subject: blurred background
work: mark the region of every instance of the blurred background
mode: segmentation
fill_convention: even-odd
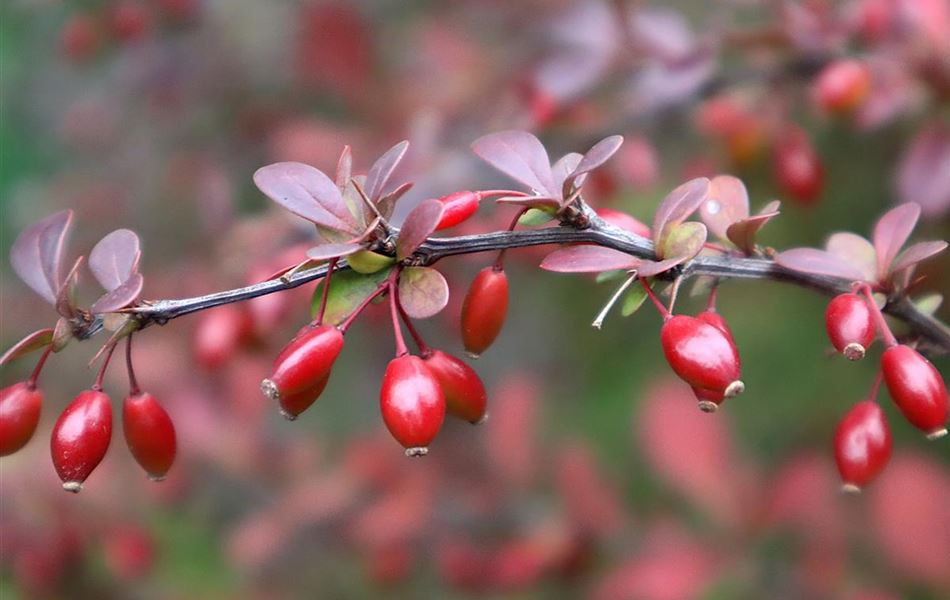
[[[0,461],[0,598],[592,598],[599,599],[760,598],[933,599],[950,597],[950,455],[946,441],[928,443],[885,401],[896,449],[886,472],[860,496],[841,496],[830,444],[838,418],[869,392],[879,348],[857,365],[829,355],[823,325],[824,297],[777,283],[729,281],[721,287],[719,307],[733,328],[744,362],[745,394],[708,416],[663,362],[655,311],[610,315],[600,332],[588,325],[613,289],[586,277],[559,276],[536,269],[544,249],[509,253],[512,300],[508,323],[496,345],[474,364],[489,389],[490,421],[479,427],[449,420],[426,460],[407,460],[379,419],[378,382],[393,351],[384,312],[375,307],[354,327],[326,392],[299,420],[286,422],[258,391],[277,351],[308,318],[312,286],[176,320],[136,336],[138,380],[169,410],[178,430],[179,456],[165,483],[148,482],[115,432],[110,452],[77,497],[63,492],[49,459],[48,434],[61,409],[94,378],[86,364],[104,339],[75,344],[52,358],[40,381],[47,398],[37,435],[23,451]],[[776,197],[784,211],[759,237],[769,247],[819,245],[832,230],[868,233],[877,216],[897,201],[919,201],[925,210],[915,239],[950,239],[950,2],[939,0],[645,2],[600,0],[502,1],[8,0],[0,10],[2,347],[56,318],[9,270],[9,247],[25,225],[65,207],[77,212],[69,257],[87,252],[102,235],[118,227],[132,227],[143,240],[144,298],[177,298],[245,285],[301,258],[311,231],[306,223],[272,206],[251,184],[253,170],[275,161],[298,160],[332,173],[343,145],[352,145],[357,172],[401,138],[412,142],[406,175],[416,183],[399,210],[451,191],[513,185],[477,160],[467,146],[480,135],[509,127],[531,130],[558,156],[617,132],[627,139],[619,154],[584,189],[591,205],[623,210],[649,223],[659,199],[688,177],[731,172],[746,181],[754,211]],[[430,343],[461,356],[457,315],[466,284],[492,257],[480,254],[440,263],[454,293],[447,311],[419,326]],[[815,90],[821,69],[844,56],[861,61],[871,81],[854,104],[831,115]],[[915,294],[950,292],[950,253],[923,266]],[[455,233],[502,229],[513,209],[486,205]],[[127,391],[124,369],[114,365],[105,384],[114,401]],[[27,358],[3,369],[3,386],[24,378],[34,364]],[[87,306],[98,293],[85,274],[80,296]],[[683,296],[680,310],[699,311],[705,299]],[[948,357],[936,357],[937,368],[950,379]]]

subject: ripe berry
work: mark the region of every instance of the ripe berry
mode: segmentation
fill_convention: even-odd
[[[909,422],[926,433],[929,439],[936,439],[947,434],[946,424],[948,416],[948,391],[939,373],[933,365],[917,351],[905,345],[896,345],[887,349],[882,356],[881,364],[885,382],[892,398]]]
[[[860,61],[852,59],[836,61],[825,67],[818,76],[813,91],[814,98],[819,107],[826,112],[839,115],[849,113],[859,107],[867,98],[871,85],[871,74],[866,65]]]
[[[0,391],[0,456],[6,456],[14,453],[26,445],[34,433],[39,420],[43,397],[42,392],[28,382],[24,381],[9,386]]]
[[[666,359],[676,374],[693,387],[721,393],[726,397],[736,396],[744,390],[744,385],[739,379],[741,367],[739,356],[735,346],[723,331],[697,318],[682,315],[678,315],[666,320],[661,331],[661,341]]]
[[[123,404],[123,431],[128,446],[135,459],[152,480],[159,481],[163,479],[174,461],[176,450],[176,436],[173,423],[168,414],[150,393],[140,393],[127,396]]]
[[[776,145],[773,168],[778,186],[791,197],[803,203],[810,203],[816,200],[821,192],[824,180],[824,170],[819,157],[808,139],[803,132],[795,130]]]
[[[727,323],[722,315],[713,309],[706,309],[697,315],[698,319],[706,323],[715,327],[725,334],[731,343],[735,345],[734,339],[731,331]]]
[[[474,192],[468,191],[458,191],[442,197],[438,199],[444,206],[442,217],[436,227],[436,231],[447,229],[459,224],[470,218],[478,210],[480,199],[479,195]]]
[[[839,472],[844,483],[842,489],[848,492],[859,492],[861,488],[871,482],[884,468],[890,457],[892,449],[892,438],[890,429],[883,412],[876,402],[866,400],[856,404],[843,418],[837,427],[834,439],[834,452]]]
[[[716,412],[720,404],[725,400],[725,396],[723,392],[703,389],[702,388],[692,387],[692,390],[698,402],[698,406],[703,412],[712,413]]]
[[[443,393],[448,413],[477,425],[486,419],[487,397],[484,386],[477,374],[469,365],[458,358],[436,349],[423,359],[426,365],[438,381]]]
[[[313,404],[323,392],[330,378],[329,372],[325,377],[318,382],[313,387],[297,392],[280,396],[279,401],[280,413],[288,420],[295,420],[299,415]]]
[[[500,332],[505,320],[508,304],[508,281],[504,271],[490,266],[481,270],[474,279],[463,301],[461,318],[463,345],[471,357],[476,358],[492,344]]]
[[[65,490],[76,493],[81,490],[82,484],[104,457],[109,446],[112,429],[112,411],[109,397],[100,390],[86,390],[79,394],[60,415],[53,429],[51,439],[51,453],[54,466],[63,484]]]
[[[382,382],[380,403],[383,419],[388,429],[395,439],[406,448],[406,456],[421,456],[428,452],[428,447],[439,431],[444,419],[446,408],[444,395],[436,377],[421,358],[411,355],[405,355],[394,359],[389,363]]]
[[[262,391],[268,398],[281,402],[282,408],[294,417],[316,399],[315,391],[322,391],[321,383],[325,385],[333,365],[343,347],[344,339],[340,330],[334,326],[328,325],[316,326],[312,324],[303,328],[284,348],[275,360],[273,374],[261,384]],[[289,399],[285,408],[282,400],[285,397]],[[306,395],[311,397],[310,403],[305,402]]]
[[[875,328],[872,313],[864,298],[854,293],[845,293],[837,296],[829,303],[825,315],[825,323],[828,336],[836,350],[852,361],[859,360],[864,357],[866,350],[873,342],[875,335]]]

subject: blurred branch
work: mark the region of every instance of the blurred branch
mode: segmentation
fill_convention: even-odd
[[[652,260],[656,259],[651,241],[608,224],[584,205],[584,213],[591,226],[584,229],[576,229],[567,225],[523,231],[500,231],[475,235],[429,239],[405,262],[414,265],[431,265],[444,258],[459,255],[543,245],[590,243],[617,250],[641,258]],[[784,269],[769,258],[750,258],[725,256],[698,256],[665,275],[666,279],[712,276],[722,279],[753,279],[786,282],[828,295],[849,291],[851,282],[845,279],[805,273]],[[276,279],[244,287],[192,298],[151,301],[128,310],[138,320],[140,329],[153,324],[163,324],[172,319],[225,304],[242,301],[291,289],[322,278],[327,272],[326,265],[297,272],[286,280]],[[950,328],[938,320],[917,310],[909,298],[891,298],[883,311],[904,323],[915,337],[922,338],[930,347],[941,353],[950,353]],[[75,333],[81,340],[93,336],[102,329],[101,318],[94,318],[76,325]],[[337,269],[346,269],[345,261],[339,261]]]

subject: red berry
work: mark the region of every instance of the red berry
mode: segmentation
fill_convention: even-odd
[[[929,439],[936,439],[947,434],[946,425],[950,403],[946,387],[939,373],[933,365],[917,351],[905,345],[896,345],[887,349],[882,356],[881,364],[885,382],[892,398],[909,422],[926,433]]]
[[[279,400],[280,413],[288,420],[295,420],[299,415],[313,404],[323,392],[330,378],[329,372],[327,375],[311,388],[289,394],[280,395]]]
[[[824,68],[818,76],[813,91],[813,95],[819,107],[826,112],[834,114],[846,114],[858,108],[868,96],[871,85],[871,74],[866,65],[860,61],[852,59],[834,61]]]
[[[173,421],[151,393],[138,393],[125,398],[123,405],[123,431],[128,446],[135,459],[152,480],[163,480],[174,460],[176,451],[176,437]]]
[[[66,491],[79,492],[83,483],[105,456],[111,439],[112,427],[112,411],[109,397],[100,390],[87,390],[80,393],[61,414],[54,426],[51,438],[51,452],[54,465]]]
[[[476,372],[466,363],[455,357],[436,349],[424,359],[427,366],[438,381],[443,393],[448,413],[474,424],[478,424],[486,418],[487,398],[486,392],[483,384]]]
[[[438,380],[422,359],[412,355],[405,355],[394,359],[389,363],[382,382],[380,403],[383,419],[388,429],[395,439],[405,447],[407,456],[419,456],[427,453],[427,447],[439,432],[444,419],[446,408],[445,399]]]
[[[463,343],[466,350],[475,359],[492,344],[500,332],[507,314],[509,290],[507,277],[504,271],[490,266],[481,270],[474,279],[463,301],[461,318]]]
[[[875,336],[875,327],[872,313],[865,299],[855,293],[845,293],[837,296],[829,303],[825,315],[825,323],[828,336],[836,350],[850,360],[859,360],[864,357],[867,348],[873,343]]]
[[[328,325],[316,326],[312,324],[303,328],[284,348],[275,360],[273,374],[262,382],[261,387],[266,397],[280,402],[282,408],[286,413],[295,417],[313,402],[325,386],[333,365],[343,347],[344,337],[340,330],[334,326]]]
[[[780,188],[791,197],[803,203],[810,203],[816,200],[821,192],[824,181],[824,170],[819,157],[804,132],[795,129],[783,140],[778,143],[776,147],[773,166],[777,182]]]
[[[734,339],[731,331],[727,323],[722,315],[713,309],[706,309],[697,315],[698,319],[706,323],[715,327],[725,334],[732,344],[735,345]]]
[[[27,444],[36,430],[40,415],[43,397],[42,392],[28,382],[24,381],[9,386],[0,391],[0,456],[6,456],[15,453]]]
[[[692,387],[693,392],[697,400],[698,406],[703,412],[712,413],[717,411],[720,404],[725,400],[725,396],[723,392],[703,389],[702,388]]]
[[[250,334],[252,326],[249,316],[242,308],[232,304],[227,304],[210,311],[203,315],[195,331],[193,344],[195,357],[199,364],[209,370],[214,370],[220,367],[233,357],[239,346]]]
[[[883,412],[876,402],[866,400],[856,404],[843,418],[837,427],[834,439],[835,457],[840,475],[844,483],[843,490],[851,492],[856,492],[869,483],[882,471],[890,457],[892,449],[892,438],[890,429]]]
[[[475,192],[467,191],[459,191],[442,197],[438,199],[444,206],[442,217],[436,227],[436,231],[447,229],[457,225],[467,220],[478,210],[480,198]]]
[[[744,390],[744,384],[739,380],[741,365],[736,347],[722,330],[697,318],[681,315],[670,318],[664,324],[661,331],[661,341],[666,359],[676,374],[693,387],[722,393],[727,397],[736,396]]]

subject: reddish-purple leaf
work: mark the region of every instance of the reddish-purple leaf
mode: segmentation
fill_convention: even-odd
[[[658,256],[662,258],[680,258],[689,259],[695,256],[702,250],[707,238],[707,229],[703,223],[695,222],[683,222],[669,229],[661,247],[657,248]]]
[[[827,241],[825,247],[827,251],[860,270],[863,275],[862,280],[871,282],[877,280],[877,254],[872,244],[861,236],[848,232],[838,232],[830,236]]]
[[[377,209],[383,219],[390,219],[393,213],[396,204],[401,197],[415,185],[411,182],[406,182],[398,187],[393,191],[386,194],[381,198],[377,204]]]
[[[323,244],[310,248],[306,253],[307,257],[312,260],[319,262],[338,257],[343,257],[353,253],[362,248],[361,244],[355,243],[341,243],[339,244]]]
[[[138,236],[132,231],[127,229],[118,229],[108,234],[101,239],[92,250],[89,256],[89,266],[98,282],[108,291],[112,290],[122,285],[137,268],[140,257],[140,244]]]
[[[860,269],[846,262],[837,256],[826,251],[812,248],[795,248],[778,254],[775,258],[775,262],[786,269],[808,273],[842,278],[852,281],[863,281],[863,275]]]
[[[509,130],[483,136],[472,144],[472,149],[477,155],[503,173],[524,184],[539,194],[544,194],[560,199],[560,190],[555,187],[548,154],[541,142],[533,135],[525,131]]]
[[[574,171],[583,159],[583,155],[579,153],[573,152],[567,154],[562,157],[552,165],[552,174],[556,188],[563,191],[564,184],[567,179]],[[577,182],[578,186],[582,185],[585,178],[581,177]]]
[[[338,188],[344,193],[352,176],[352,153],[350,145],[345,145],[338,160],[335,181]]]
[[[534,196],[506,196],[496,200],[497,203],[519,206],[524,206],[547,211],[554,213],[560,206],[560,202],[556,199],[548,197]]]
[[[391,148],[376,161],[368,172],[364,190],[371,201],[376,202],[381,199],[386,191],[392,175],[408,150],[409,141],[402,141]]]
[[[25,355],[45,347],[51,343],[54,331],[51,327],[35,331],[26,336],[5,352],[0,358],[0,366],[5,365]]]
[[[885,276],[892,262],[911,234],[920,215],[920,206],[913,203],[906,203],[898,206],[890,210],[880,218],[874,228],[873,235],[873,244],[877,253],[877,269],[880,276]]]
[[[668,227],[678,224],[687,218],[701,206],[708,196],[711,181],[704,177],[700,177],[689,181],[677,187],[666,196],[659,206],[655,215],[652,230],[656,246],[660,247]]]
[[[444,205],[436,199],[430,199],[422,202],[413,209],[406,217],[401,227],[396,245],[397,259],[401,260],[412,254],[434,231],[442,216]]]
[[[97,314],[112,312],[122,309],[134,302],[138,297],[141,292],[144,283],[144,279],[141,274],[136,272],[131,275],[123,284],[110,291],[98,299],[90,309],[92,313]]]
[[[55,304],[56,296],[61,284],[61,264],[65,241],[73,215],[72,210],[64,210],[44,218],[23,231],[14,242],[10,252],[10,259],[15,272],[27,285],[51,304]]]
[[[566,198],[570,188],[576,184],[579,188],[582,182],[577,180],[588,173],[598,168],[608,161],[619,149],[623,143],[623,137],[619,135],[613,135],[598,142],[587,152],[571,174],[563,181],[563,194]]]
[[[921,129],[900,159],[896,175],[896,185],[899,198],[903,202],[914,202],[919,203],[924,214],[930,216],[939,216],[945,214],[950,207],[950,127],[938,122]]]
[[[638,269],[638,274],[641,278],[645,278],[654,276],[670,270],[686,261],[690,257],[684,256],[675,257],[658,261],[643,260]]]
[[[710,180],[708,197],[700,206],[700,215],[702,220],[713,234],[721,239],[728,239],[727,230],[732,224],[749,217],[749,200],[747,191],[742,181],[732,175],[719,175]]]
[[[85,260],[85,256],[79,256],[70,271],[64,279],[62,284],[57,294],[55,306],[56,312],[62,317],[70,319],[76,317],[75,296],[75,288],[78,283],[78,274],[81,266]]]
[[[640,263],[640,259],[614,249],[591,245],[578,245],[561,248],[547,255],[543,260],[540,267],[549,271],[565,273],[595,273],[614,270],[628,270],[637,268]]]
[[[358,226],[339,189],[332,180],[316,168],[298,162],[283,162],[269,165],[258,169],[253,178],[256,185],[265,195],[291,212],[322,227],[352,234],[357,233]]]
[[[407,267],[400,273],[398,291],[401,305],[409,317],[415,319],[424,319],[436,315],[447,305],[449,297],[449,288],[446,281],[440,272],[435,269],[427,267]]]
[[[729,226],[726,232],[727,238],[739,248],[747,254],[751,254],[755,251],[756,239],[759,230],[769,221],[780,213],[777,211],[772,211],[759,214],[755,216],[743,219]]]
[[[914,244],[899,254],[893,263],[890,270],[891,273],[896,273],[913,266],[936,255],[946,249],[948,245],[946,241],[926,241]]]

